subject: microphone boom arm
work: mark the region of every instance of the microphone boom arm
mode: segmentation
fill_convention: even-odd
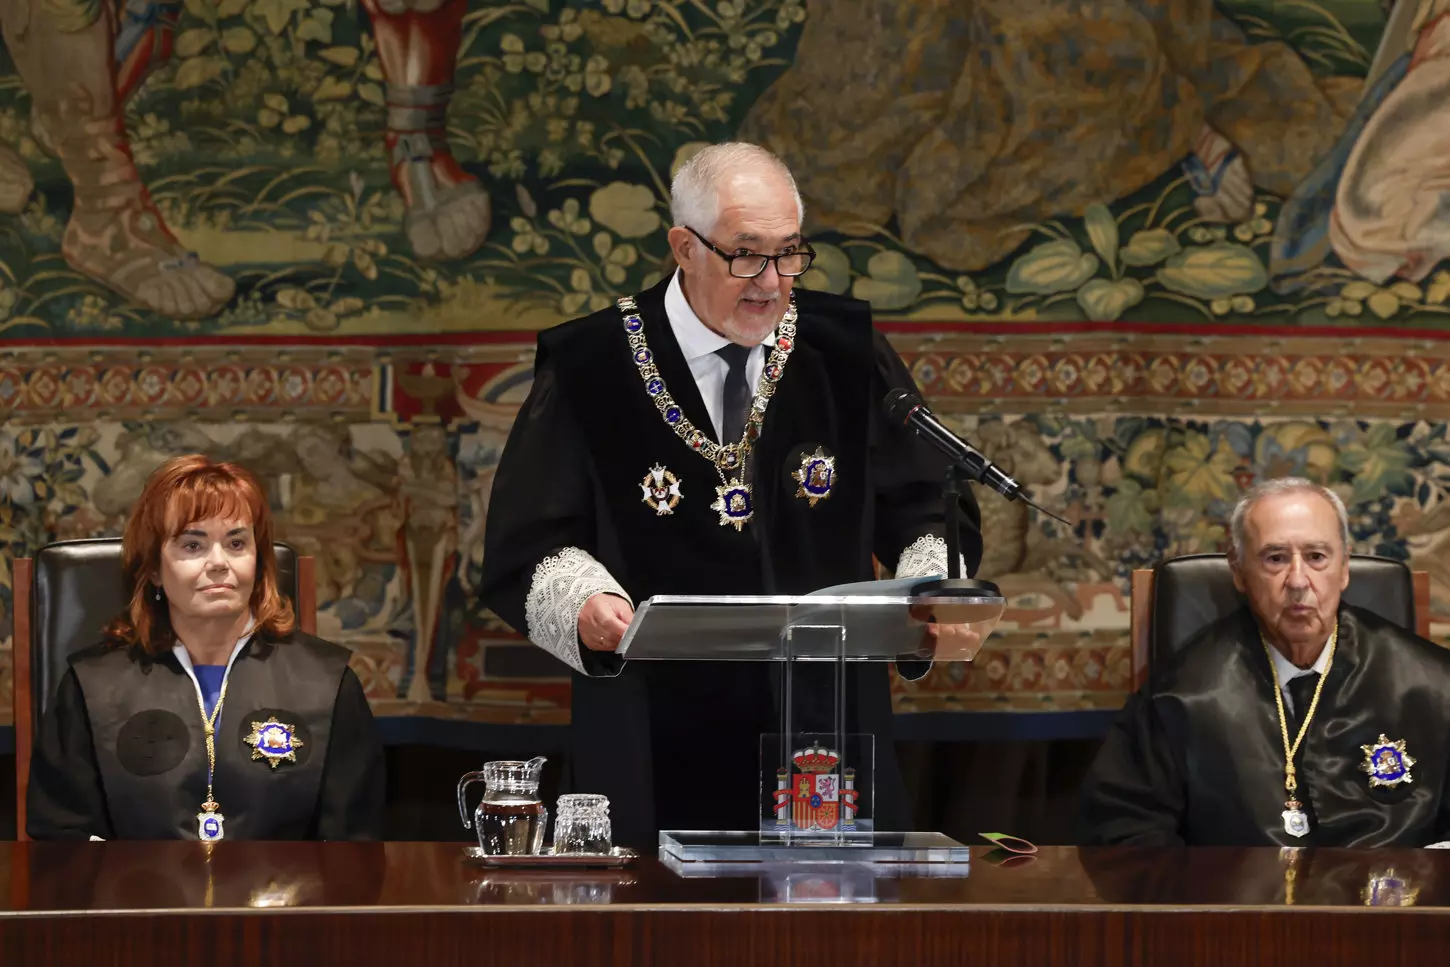
[[[955,493],[960,487],[960,478],[964,476],[993,490],[1010,500],[1020,499],[1034,509],[1070,527],[1072,523],[1037,504],[1026,495],[1018,482],[999,468],[973,446],[956,435],[936,418],[917,394],[900,388],[889,391],[884,401],[886,412],[895,421],[907,427],[948,456],[952,462],[948,474],[946,491]],[[956,554],[949,548],[949,561],[956,562]],[[948,506],[952,507],[957,496],[948,497]],[[954,528],[948,527],[949,534]]]

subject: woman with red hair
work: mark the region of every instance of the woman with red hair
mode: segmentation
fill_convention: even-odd
[[[381,836],[385,792],[381,749],[362,685],[348,667],[348,650],[298,631],[292,606],[279,592],[270,513],[264,492],[253,474],[238,466],[193,455],[174,458],[152,474],[128,522],[123,539],[123,563],[130,604],[105,630],[103,643],[73,655],[45,720],[32,758],[27,829],[33,839],[375,839]]]

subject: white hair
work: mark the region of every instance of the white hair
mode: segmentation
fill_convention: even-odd
[[[1332,506],[1337,516],[1342,547],[1347,555],[1350,550],[1350,538],[1347,511],[1340,497],[1331,490],[1304,478],[1298,477],[1285,477],[1268,480],[1257,484],[1244,493],[1232,511],[1230,522],[1232,544],[1230,555],[1236,559],[1245,545],[1245,521],[1248,511],[1258,502],[1266,498],[1280,495],[1304,493],[1319,496]]]
[[[671,212],[674,226],[691,228],[707,236],[715,229],[719,214],[719,187],[726,176],[742,169],[766,169],[779,173],[789,186],[796,205],[798,221],[804,221],[804,207],[795,181],[787,166],[775,155],[761,146],[744,142],[728,142],[706,146],[680,166],[673,177],[671,188]]]

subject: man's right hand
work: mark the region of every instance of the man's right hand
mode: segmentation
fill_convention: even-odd
[[[633,618],[634,610],[628,601],[614,594],[602,592],[589,597],[581,610],[577,622],[577,629],[580,640],[586,648],[596,651],[612,652],[617,649]]]

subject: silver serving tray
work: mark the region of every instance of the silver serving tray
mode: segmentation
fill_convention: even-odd
[[[555,854],[552,847],[545,847],[540,854],[512,855],[496,855],[484,853],[481,847],[473,846],[464,848],[465,860],[490,868],[621,868],[632,864],[640,855],[630,848],[616,846],[609,853],[591,854]]]

